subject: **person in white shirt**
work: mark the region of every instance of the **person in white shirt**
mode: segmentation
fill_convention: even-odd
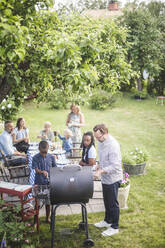
[[[93,129],[95,138],[98,140],[99,167],[97,169],[94,175],[94,179],[101,177],[102,186],[103,190],[103,194],[105,209],[105,219],[95,224],[96,227],[100,228],[107,227],[107,230],[101,233],[104,236],[111,236],[119,232],[118,226],[119,228],[119,216],[120,212],[118,200],[118,188],[119,188],[123,178],[123,174],[121,162],[121,158],[120,145],[117,140],[108,133],[108,129],[105,124],[97,124]]]
[[[83,135],[81,147],[83,148],[82,154],[82,158],[79,164],[82,166],[92,166],[96,164],[96,151],[95,146],[94,137],[92,132],[87,132]]]
[[[24,155],[17,151],[15,147],[13,145],[12,138],[14,126],[12,122],[10,121],[5,121],[4,128],[4,130],[0,136],[0,150],[2,150],[2,151],[6,157],[17,156],[24,156]],[[0,156],[1,157],[2,157],[1,153]]]

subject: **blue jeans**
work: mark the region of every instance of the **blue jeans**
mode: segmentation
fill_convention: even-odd
[[[103,195],[105,210],[105,216],[104,220],[108,223],[112,225],[110,226],[115,229],[118,229],[119,222],[119,218],[120,212],[119,205],[117,197],[118,197],[118,189],[120,186],[121,181],[119,181],[109,185],[107,184],[102,184],[103,191]]]

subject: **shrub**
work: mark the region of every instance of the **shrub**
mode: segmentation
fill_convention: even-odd
[[[143,99],[143,100],[148,98],[148,94],[146,89],[144,89],[141,91],[138,90],[134,88],[132,90],[133,97],[136,99]]]
[[[14,97],[10,98],[11,97],[7,97],[5,100],[4,98],[0,105],[0,117],[2,121],[9,120],[14,120],[16,117],[16,115],[19,109],[17,108],[20,106],[16,106],[16,103]]]
[[[89,101],[89,103],[92,109],[100,110],[104,110],[108,108],[108,107],[113,105],[113,104],[116,100],[116,94],[114,94],[101,90],[100,91],[94,92]]]
[[[84,94],[72,93],[71,91],[66,94],[64,94],[64,90],[62,90],[56,89],[58,90],[53,90],[48,94],[48,98],[47,98],[51,109],[66,109],[73,103],[77,105],[85,105],[86,101],[86,95]]]
[[[68,105],[69,101],[68,97],[64,95],[63,90],[58,89],[56,90],[52,90],[48,95],[48,101],[50,105],[50,108],[53,109],[66,109]]]
[[[7,247],[18,248],[22,248],[24,247],[29,248],[33,248],[35,247],[31,244],[30,240],[26,240],[27,235],[30,231],[30,224],[25,224],[24,222],[20,222],[21,216],[20,218],[20,213],[21,207],[19,204],[18,206],[6,205],[4,201],[2,200],[0,200],[0,241],[6,241],[7,245]]]

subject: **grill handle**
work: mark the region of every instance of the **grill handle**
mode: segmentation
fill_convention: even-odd
[[[60,167],[60,171],[62,171],[66,168],[71,167],[67,165],[63,165],[65,166]],[[74,166],[76,165],[73,166],[79,170],[82,170],[82,167],[79,165]]]

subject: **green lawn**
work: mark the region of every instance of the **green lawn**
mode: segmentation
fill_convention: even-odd
[[[90,234],[95,243],[95,247],[100,248],[165,248],[165,163],[165,154],[164,150],[165,146],[165,106],[155,105],[155,99],[151,99],[143,101],[137,101],[126,96],[117,102],[114,108],[103,111],[96,111],[92,110],[87,107],[82,107],[82,111],[85,115],[86,125],[82,131],[92,130],[93,126],[98,123],[105,123],[109,126],[109,131],[113,136],[117,138],[121,145],[122,150],[126,150],[134,146],[145,146],[150,155],[149,162],[148,162],[145,176],[131,177],[131,186],[128,204],[129,208],[121,211],[120,220],[120,231],[118,235],[111,237],[101,237],[101,230],[97,229],[93,225],[89,225]],[[53,125],[53,130],[57,130],[62,131],[65,127],[65,122],[68,110],[57,111],[55,110],[50,110],[46,104],[40,104],[38,109],[33,103],[28,103],[24,106],[24,110],[21,114],[25,119],[30,130],[30,134],[31,140],[35,140],[35,138],[43,126],[44,121],[50,120]],[[62,236],[58,233],[63,227],[76,228],[81,219],[81,215],[73,215],[71,216],[57,216],[57,232],[55,236],[56,241],[55,245],[59,248],[77,248],[82,247],[82,243],[85,238],[84,231],[75,231],[74,235],[66,236]],[[38,237],[35,233],[32,238],[36,248],[43,248],[50,247],[50,231],[47,225],[41,223],[41,232]],[[94,214],[88,214],[89,223],[92,224],[102,219],[105,213],[96,213]]]

